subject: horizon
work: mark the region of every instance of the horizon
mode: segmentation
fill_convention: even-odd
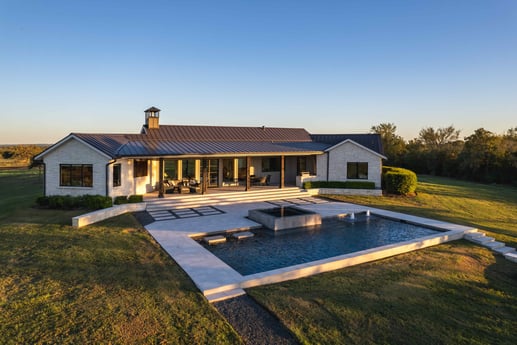
[[[0,55],[0,92],[2,96],[0,145],[52,144],[72,133],[136,133],[142,127],[145,108],[155,105],[162,110],[161,120],[164,124],[193,125],[292,127],[304,128],[311,133],[370,133],[371,126],[392,122],[405,141],[416,138],[422,128],[455,126],[463,139],[480,127],[499,135],[517,126],[517,67],[517,2],[509,0],[493,2],[460,0],[452,2],[433,0],[424,4],[407,1],[318,2],[308,1],[233,1],[193,3],[153,1],[144,4],[131,1],[105,3],[100,1],[76,2],[48,0],[0,3],[0,49],[9,53]]]

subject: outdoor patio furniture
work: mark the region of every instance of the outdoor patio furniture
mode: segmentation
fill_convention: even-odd
[[[251,182],[255,185],[266,185],[267,183],[267,176],[260,176],[258,177],[254,177]]]

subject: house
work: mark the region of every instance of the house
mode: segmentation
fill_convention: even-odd
[[[233,186],[248,190],[254,187],[256,181],[280,187],[300,185],[305,181],[371,181],[380,189],[382,159],[385,159],[380,138],[378,134],[333,134],[329,135],[311,134],[302,128],[287,128],[171,125],[160,125],[160,110],[154,107],[145,110],[145,124],[139,134],[95,134],[71,133],[35,157],[45,167],[45,195],[68,195],[99,194],[113,197],[134,194],[144,194],[158,189],[163,197],[163,180],[195,179],[202,182],[203,192],[214,187]]]

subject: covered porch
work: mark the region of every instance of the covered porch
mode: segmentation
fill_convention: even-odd
[[[150,180],[155,175],[155,181],[152,190],[148,190],[148,194],[156,194],[161,198],[169,195],[190,193],[197,194],[248,191],[252,189],[270,189],[297,186],[297,176],[304,174],[316,174],[316,155],[298,155],[260,155],[254,156],[200,157],[196,156],[188,157],[163,157],[151,159],[151,168]]]

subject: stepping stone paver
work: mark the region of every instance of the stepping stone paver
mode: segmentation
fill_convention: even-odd
[[[221,235],[217,235],[216,236],[212,236],[204,237],[202,240],[210,245],[215,244],[222,243],[226,242],[226,237],[225,237]]]
[[[250,232],[240,232],[232,235],[232,237],[233,237],[240,240],[240,239],[244,239],[253,237],[255,236],[254,233]]]

